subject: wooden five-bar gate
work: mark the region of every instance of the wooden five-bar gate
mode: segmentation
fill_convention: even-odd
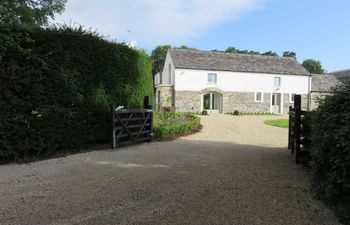
[[[130,144],[135,144],[147,141],[151,141],[152,135],[153,112],[151,109],[150,100],[147,95],[144,100],[144,109],[132,109],[114,108],[112,113],[113,117],[112,119],[113,123],[113,128],[112,145],[113,149],[120,146]]]
[[[311,129],[310,120],[311,122],[311,112],[307,111],[301,110],[301,95],[295,95],[294,100],[294,107],[290,106],[289,111],[289,122],[288,143],[288,147],[291,151],[291,153],[295,153],[295,161],[297,165],[301,162],[307,165],[310,156],[309,151],[311,141],[310,137]]]

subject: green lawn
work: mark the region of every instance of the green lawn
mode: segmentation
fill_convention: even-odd
[[[265,119],[264,124],[278,127],[287,128],[288,128],[289,124],[289,123],[288,119],[277,119],[273,120],[266,120]]]
[[[236,116],[283,116],[283,114],[279,114],[265,113],[238,113],[240,114]],[[232,112],[228,112],[230,113],[224,113],[230,115],[234,115],[234,113]]]
[[[252,113],[242,113],[238,115],[241,116],[283,116],[283,114],[274,114],[268,113],[264,114]]]

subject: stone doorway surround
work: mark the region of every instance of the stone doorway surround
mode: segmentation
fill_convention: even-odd
[[[214,87],[208,87],[210,88],[206,88],[201,91],[201,111],[206,110],[207,110],[209,114],[219,114],[223,113],[223,92],[221,89]],[[209,93],[209,107],[207,108],[205,108],[205,95],[206,97]]]

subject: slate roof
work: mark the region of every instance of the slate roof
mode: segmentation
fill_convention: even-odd
[[[331,89],[341,83],[339,81],[334,75],[326,74],[328,75],[318,74],[313,74],[312,76],[311,92],[330,92]]]
[[[310,73],[301,66],[295,59],[288,57],[265,56],[261,55],[254,55],[242,54],[219,52],[212,52],[195,50],[181,49],[170,49],[169,52],[173,61],[175,68],[188,69],[203,70],[226,71],[240,72],[261,73],[286,74],[289,75],[310,75]]]
[[[332,74],[334,75],[339,79],[349,78],[350,76],[350,69],[346,69],[348,70],[343,70],[339,71],[331,72],[328,74]]]

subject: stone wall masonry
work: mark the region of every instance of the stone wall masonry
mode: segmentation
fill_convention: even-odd
[[[301,106],[302,110],[309,110],[308,107],[309,102],[308,95],[306,94],[302,95],[301,96]],[[288,113],[288,112],[289,111],[285,112]]]
[[[283,96],[283,110],[284,114],[288,114],[289,112],[289,106],[294,106],[294,103],[292,102],[290,102],[290,94],[288,93],[284,93]],[[302,95],[301,96],[301,106],[302,110],[308,110],[308,95],[306,94]]]
[[[230,112],[234,112],[234,110],[238,110],[240,112],[259,113],[266,112],[270,112],[270,93],[264,93],[264,97],[263,102],[255,102],[255,93],[253,92],[224,92],[223,97],[223,112],[225,113]]]
[[[287,114],[289,111],[289,106],[293,106],[295,104],[291,102],[290,101],[290,93],[284,93],[283,96],[283,110],[284,114]]]
[[[159,86],[156,88],[156,92],[160,91],[160,100],[157,105],[156,108],[159,110],[163,108],[164,107],[171,107],[173,104],[173,98],[174,88],[171,86]],[[157,95],[158,97],[158,94]]]
[[[175,105],[176,111],[181,112],[201,112],[201,100],[202,96],[201,92],[191,91],[176,91],[175,94]]]
[[[330,95],[330,93],[325,93],[313,92],[311,93],[310,106],[310,110],[313,110],[317,109],[320,100],[325,98],[328,95]]]
[[[242,113],[269,113],[270,111],[271,93],[264,93],[264,97],[263,102],[255,102],[255,92],[223,92],[222,95],[223,99],[222,100],[223,104],[222,107],[223,113],[233,112],[237,110]],[[201,112],[202,108],[202,92],[192,91],[175,91],[175,105],[176,111],[183,112]],[[290,98],[289,93],[283,93],[283,113],[286,114],[289,112],[289,106],[293,105],[293,103],[290,103]],[[302,109],[306,111],[308,104],[308,95],[302,95]]]

